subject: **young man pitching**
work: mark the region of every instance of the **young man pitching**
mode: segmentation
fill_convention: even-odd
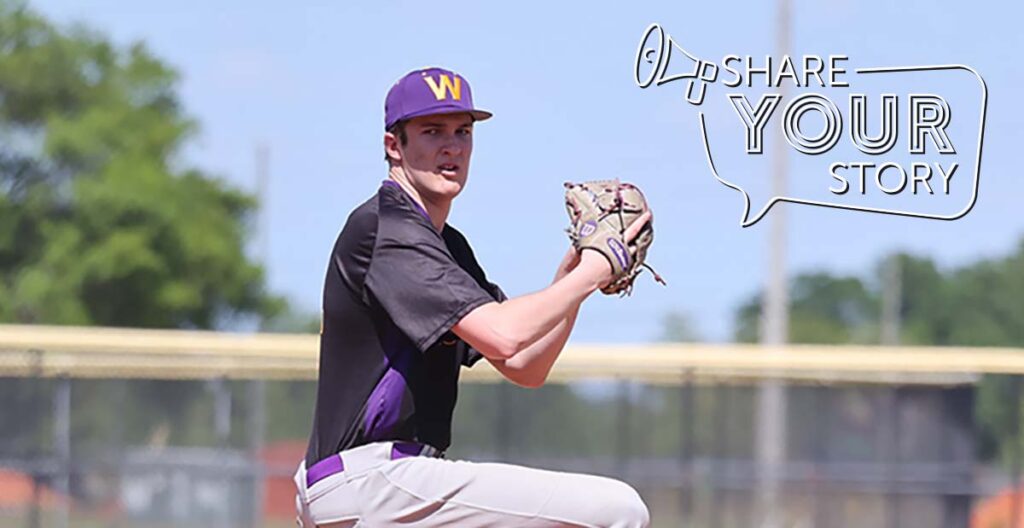
[[[451,443],[451,423],[460,369],[485,358],[511,382],[527,387],[541,386],[571,333],[581,302],[613,279],[613,267],[601,252],[569,249],[556,271],[554,283],[538,292],[511,299],[487,279],[464,236],[446,222],[454,200],[466,185],[472,153],[474,124],[492,115],[474,107],[469,83],[461,75],[438,67],[409,72],[392,87],[386,97],[384,146],[389,170],[377,193],[351,213],[334,246],[325,279],[317,404],[308,451],[295,476],[301,526],[362,527],[647,527],[649,512],[636,491],[622,482],[603,477],[538,470],[514,465],[447,460],[442,456]],[[632,240],[651,217],[645,212],[625,233],[626,242]]]

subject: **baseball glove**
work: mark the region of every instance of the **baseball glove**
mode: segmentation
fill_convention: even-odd
[[[576,250],[590,249],[596,250],[608,260],[612,268],[612,281],[600,290],[606,294],[630,295],[637,276],[646,268],[651,271],[656,281],[666,283],[645,261],[647,252],[653,241],[653,227],[649,221],[631,243],[626,242],[625,233],[630,224],[650,208],[639,188],[629,183],[620,183],[617,179],[576,183],[566,182],[566,207],[571,224],[567,231]]]

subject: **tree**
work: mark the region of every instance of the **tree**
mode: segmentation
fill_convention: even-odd
[[[662,318],[662,334],[660,340],[666,342],[679,342],[688,343],[701,341],[700,335],[690,316],[683,312],[679,311],[671,311]]]
[[[176,93],[178,74],[139,42],[122,48],[86,28],[59,29],[18,1],[0,0],[0,322],[206,329],[228,326],[238,318],[264,319],[282,310],[284,301],[266,291],[262,269],[245,254],[245,241],[256,200],[182,159],[182,149],[198,128],[184,112]],[[115,423],[129,429],[115,433],[124,439],[143,438],[162,423],[172,424],[172,441],[199,442],[211,436],[194,417],[212,413],[200,383],[75,383],[73,434],[76,448],[86,449],[91,444],[110,448]],[[18,394],[38,394],[39,380],[19,380],[0,383],[0,400],[13,402]],[[12,445],[35,445],[44,435],[45,424],[5,432]],[[33,396],[28,403],[45,416],[50,402]],[[123,400],[142,410],[119,407]]]
[[[882,278],[884,264],[894,259],[900,270],[900,342],[909,345],[944,346],[991,346],[1024,347],[1024,242],[1023,238],[1015,251],[1004,257],[979,260],[954,270],[942,271],[929,258],[904,254],[883,258],[876,267],[874,275],[861,279],[854,277],[836,277],[826,273],[798,274],[791,282],[790,341],[796,343],[878,343],[882,289],[889,287]],[[978,386],[975,409],[980,457],[984,459],[1008,455],[1021,438],[1012,425],[1023,409],[1016,405],[1015,395],[1020,389],[1020,380],[1005,376],[986,376]],[[755,295],[737,310],[736,340],[749,342],[756,341],[760,311],[760,295]]]
[[[256,204],[252,197],[183,162],[180,151],[197,127],[183,112],[175,92],[178,75],[138,42],[123,50],[84,28],[61,31],[23,5],[0,0],[0,289],[0,321],[34,323],[162,327],[212,328],[235,316],[264,316],[276,312],[283,303],[264,290],[262,269],[246,256],[244,246],[248,220]]]
[[[867,333],[877,317],[877,300],[861,280],[855,277],[835,277],[823,271],[797,275],[791,282],[790,303],[790,341],[798,343],[816,343],[827,344],[878,341]],[[759,293],[747,301],[737,311],[736,340],[742,342],[756,342],[758,337],[762,299]]]

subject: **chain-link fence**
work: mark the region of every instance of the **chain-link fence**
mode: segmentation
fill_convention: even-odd
[[[1020,474],[1020,376],[930,372],[890,357],[893,372],[855,373],[842,369],[805,371],[800,375],[772,370],[772,380],[783,380],[785,413],[779,419],[785,459],[770,472],[759,458],[759,405],[764,379],[746,369],[709,373],[705,367],[663,369],[651,376],[593,364],[536,390],[520,389],[489,376],[470,375],[460,389],[451,458],[509,462],[544,468],[614,476],[635,485],[650,506],[655,527],[761,527],[770,507],[778,527],[956,527],[989,528],[1021,526],[1021,498],[1011,491]],[[0,378],[0,527],[71,526],[293,526],[292,472],[303,455],[312,413],[315,384],[312,380],[153,379],[113,374],[107,378],[18,374]],[[762,500],[765,486],[777,488],[773,503]]]

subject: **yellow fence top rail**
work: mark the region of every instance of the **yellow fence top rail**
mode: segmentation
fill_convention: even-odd
[[[1024,374],[1024,350],[1004,348],[824,346],[796,345],[775,348],[733,344],[659,344],[571,345],[566,348],[551,375],[551,381],[564,382],[582,379],[615,378],[657,383],[677,384],[689,380],[702,380],[743,382],[768,376],[803,382],[953,384],[970,383],[984,373]],[[200,331],[9,325],[0,325],[0,377],[138,378],[143,379],[206,379],[222,377],[237,379],[316,379],[319,336],[291,334],[245,334]],[[491,382],[501,378],[491,367],[482,364],[463,373],[466,381]]]

